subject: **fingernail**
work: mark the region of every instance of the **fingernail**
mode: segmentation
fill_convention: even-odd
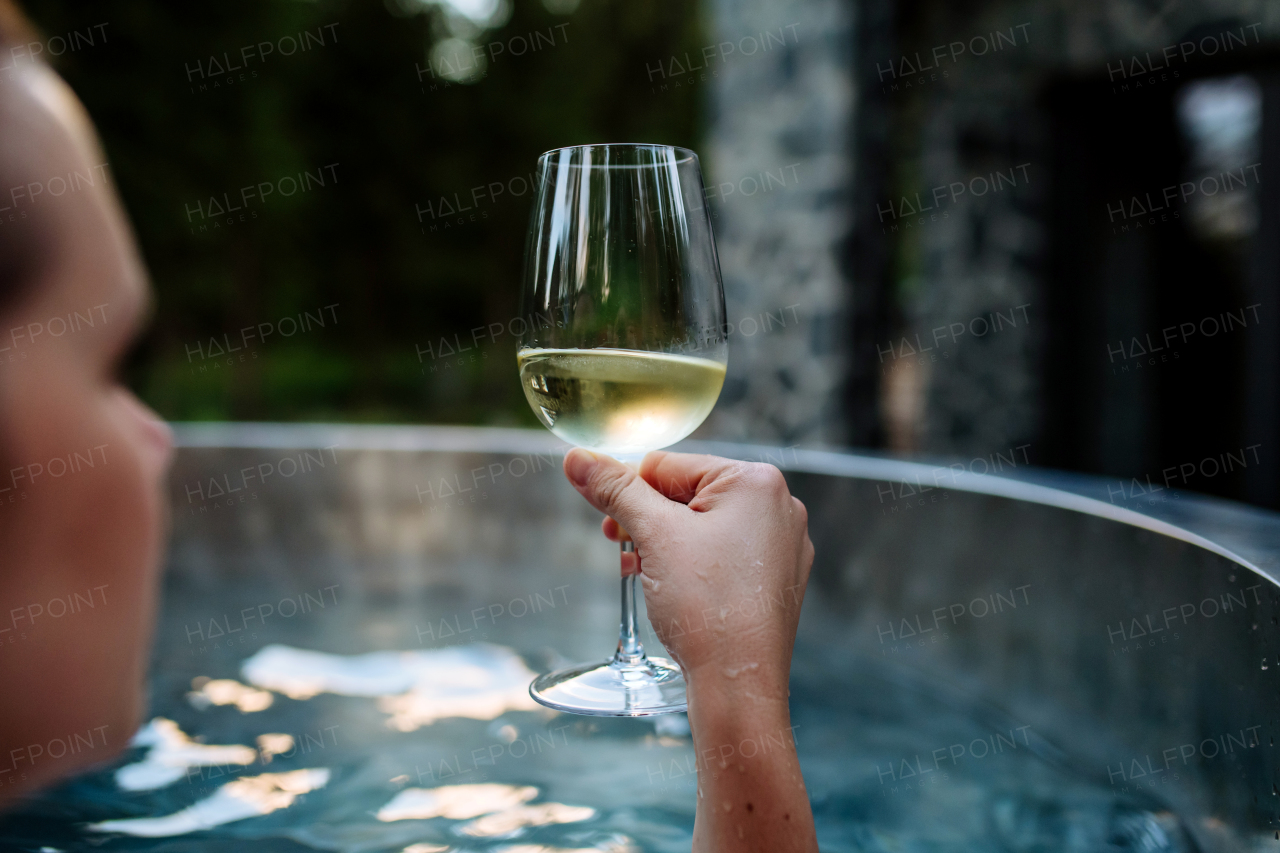
[[[598,463],[598,457],[589,451],[579,448],[575,448],[566,456],[565,467],[566,474],[574,485],[581,487],[585,486],[592,472]]]

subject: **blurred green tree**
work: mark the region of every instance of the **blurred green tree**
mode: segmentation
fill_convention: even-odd
[[[218,3],[191,5],[115,0],[92,4],[45,0],[26,9],[44,35],[47,57],[76,90],[99,128],[114,177],[138,234],[158,294],[154,324],[129,363],[128,380],[159,413],[172,420],[320,420],[535,424],[518,387],[509,321],[518,313],[518,287],[536,156],[545,149],[587,142],[648,141],[698,147],[700,88],[654,88],[648,69],[661,59],[700,49],[702,28],[696,6],[601,0],[491,3],[492,28],[466,20],[476,3],[421,5],[421,0]],[[449,357],[443,340],[472,348]]]

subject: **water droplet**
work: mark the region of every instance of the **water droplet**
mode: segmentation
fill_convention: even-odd
[[[735,678],[740,674],[746,671],[757,669],[759,665],[755,662],[750,662],[740,667],[734,668],[725,668],[722,673],[729,678]]]
[[[1268,664],[1266,658],[1263,658],[1261,664],[1261,669],[1263,670],[1267,670],[1268,668]]]

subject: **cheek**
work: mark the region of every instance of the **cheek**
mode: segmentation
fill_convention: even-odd
[[[43,467],[43,473],[30,477],[27,504],[34,515],[32,533],[39,531],[40,540],[57,553],[46,555],[82,572],[93,573],[126,587],[136,587],[151,576],[163,534],[164,511],[162,498],[164,459],[117,393],[85,388],[82,393],[66,396],[60,405],[46,408],[38,439],[28,443],[31,474]]]
[[[164,532],[163,457],[119,395],[111,389],[78,382],[72,370],[37,375],[35,370],[1,388],[6,470],[0,470],[0,489],[11,481],[9,467],[20,467],[25,498],[12,509],[0,509],[0,552],[7,558],[0,579],[0,599],[44,604],[76,594],[97,604],[64,616],[47,615],[29,627],[29,643],[20,657],[0,658],[0,681],[17,693],[47,698],[56,687],[58,701],[40,701],[25,709],[0,706],[0,730],[37,743],[64,732],[108,725],[112,747],[122,747],[144,707],[142,688],[157,591],[157,573]]]
[[[84,366],[73,350],[50,352],[23,370],[12,372],[0,386],[4,465],[0,485],[24,493],[19,512],[0,520],[3,531],[34,558],[59,559],[81,567],[86,561],[104,566],[135,563],[159,550],[163,513],[161,496],[168,449],[160,427],[149,426],[145,409],[124,390],[106,384]]]

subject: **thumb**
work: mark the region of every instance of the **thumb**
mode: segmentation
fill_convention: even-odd
[[[616,520],[635,539],[643,541],[667,513],[672,503],[653,488],[632,469],[609,457],[575,447],[566,455],[564,467],[567,478],[592,506]]]

